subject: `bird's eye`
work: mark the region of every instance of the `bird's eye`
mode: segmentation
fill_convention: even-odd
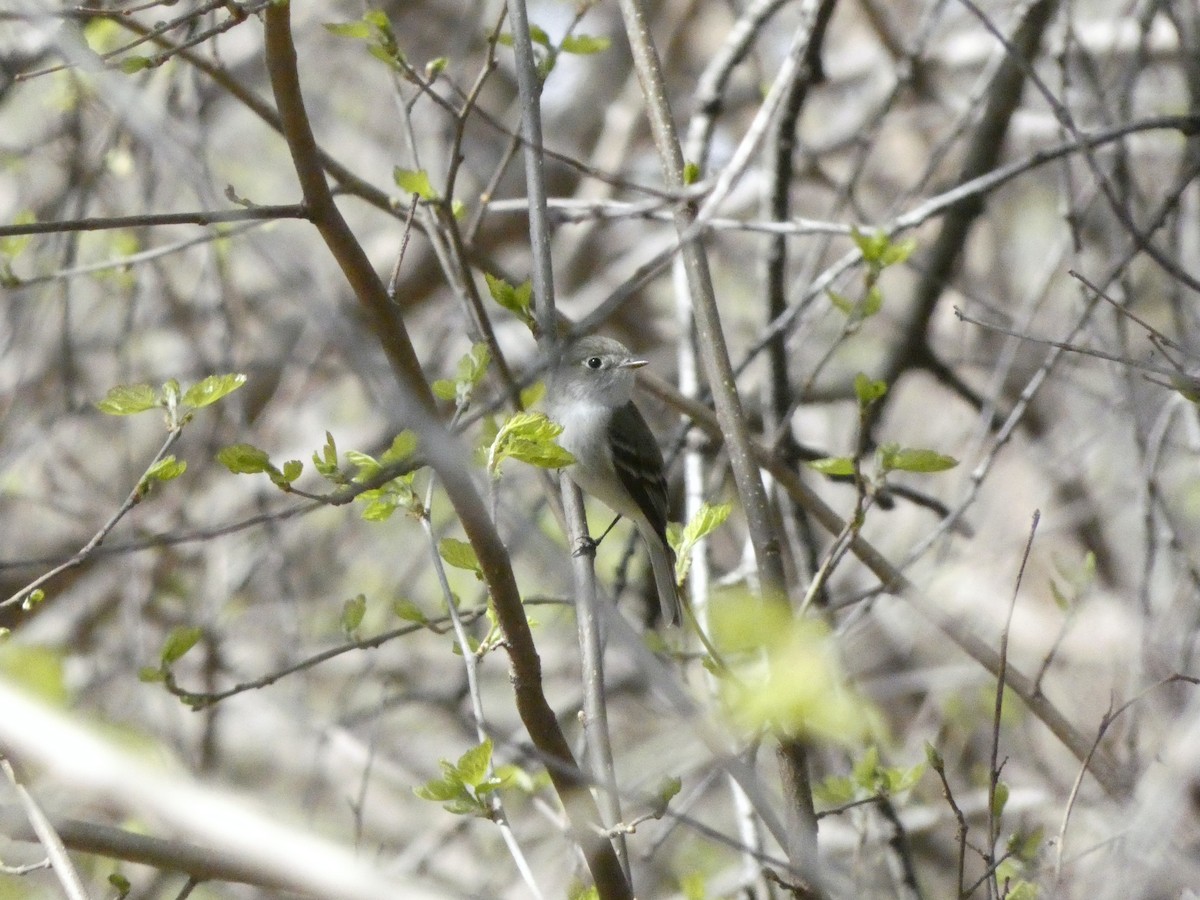
[[[602,368],[603,364],[603,360],[597,356],[589,357],[585,362],[586,366],[594,370]]]

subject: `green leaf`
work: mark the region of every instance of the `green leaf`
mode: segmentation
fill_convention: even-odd
[[[764,730],[781,735],[805,735],[846,744],[858,742],[882,726],[878,712],[844,677],[838,653],[825,625],[811,618],[796,618],[783,602],[763,600],[744,591],[718,592],[710,602],[711,638],[733,673],[719,681],[724,712],[746,734],[761,735]]]
[[[831,303],[840,311],[847,316],[853,315],[856,305],[854,301],[848,297],[838,292],[829,289],[826,293]]]
[[[896,767],[891,767],[881,770],[884,778],[884,788],[887,794],[892,795],[899,794],[914,788],[923,776],[926,768],[924,762],[908,768]]]
[[[102,412],[111,415],[130,415],[154,408],[159,405],[159,399],[153,387],[147,384],[121,385],[111,388],[104,399],[96,403],[97,408]]]
[[[506,786],[507,779],[498,777],[492,777],[484,780],[473,787],[476,795],[481,798],[488,794]]]
[[[487,457],[487,468],[492,477],[498,477],[500,466],[505,459],[512,458],[543,468],[560,468],[574,463],[574,457],[553,440],[562,432],[562,427],[551,421],[541,412],[519,412],[512,415],[500,428],[489,449]]]
[[[881,310],[883,303],[883,297],[882,292],[877,285],[871,285],[862,301],[857,314],[863,319],[869,318],[875,315]]]
[[[11,258],[18,256],[31,242],[33,235],[25,234],[0,237],[0,255]],[[37,221],[35,213],[29,209],[22,209],[11,218],[11,225],[23,225],[32,224]]]
[[[611,40],[606,37],[581,34],[579,35],[567,35],[562,42],[560,48],[563,52],[580,55],[596,54],[607,50],[611,44]]]
[[[527,409],[535,405],[541,401],[546,392],[546,384],[542,381],[538,381],[526,388],[520,392],[520,398],[522,406]]]
[[[806,463],[807,466],[823,474],[833,476],[853,476],[855,472],[855,460],[850,457],[828,457],[820,459],[813,460]]]
[[[385,521],[391,517],[398,507],[398,501],[394,495],[385,493],[369,500],[363,510],[362,518],[367,521]]]
[[[889,238],[884,232],[878,231],[868,234],[854,228],[851,232],[852,239],[859,249],[867,263],[878,267],[882,266],[882,260],[890,242]]]
[[[855,392],[860,408],[865,408],[885,395],[887,391],[887,384],[881,380],[874,380],[865,374],[860,372],[855,376],[854,385]]]
[[[701,171],[699,165],[693,162],[686,162],[683,171],[683,185],[691,185],[697,183],[701,177]]]
[[[456,767],[459,776],[466,785],[473,786],[479,785],[486,777],[493,750],[493,742],[489,739],[485,739],[482,743],[464,753],[458,760]]]
[[[323,27],[332,34],[341,37],[363,40],[368,40],[373,37],[374,29],[366,20],[344,23],[323,23]]]
[[[247,379],[246,374],[211,375],[187,389],[182,398],[183,403],[194,408],[203,408],[213,403],[244,385]]]
[[[468,404],[475,388],[485,375],[491,359],[490,351],[485,343],[474,343],[470,351],[457,362],[457,374],[453,382],[440,381],[434,383],[433,390],[437,396],[455,401],[457,406],[461,408]]]
[[[380,462],[387,465],[402,461],[412,455],[418,444],[418,438],[415,432],[405,429],[396,435],[388,449],[381,455]]]
[[[438,545],[439,554],[446,563],[452,567],[475,572],[480,577],[481,572],[478,560],[474,550],[469,543],[453,538],[443,538]]]
[[[524,323],[528,326],[532,325],[534,320],[531,312],[532,302],[532,284],[528,280],[517,286],[510,285],[502,279],[485,272],[484,276],[491,296],[499,305],[513,313]]]
[[[142,55],[133,54],[122,58],[119,63],[119,70],[126,74],[133,74],[152,67],[152,59]]]
[[[448,59],[445,57],[437,57],[427,62],[425,66],[424,72],[426,80],[431,81],[435,80],[445,69],[448,64]]]
[[[548,49],[552,49],[552,44],[548,35],[540,26],[531,23],[529,27],[529,32],[532,42]]]
[[[503,781],[505,787],[517,790],[527,794],[531,794],[546,787],[549,780],[545,770],[541,770],[539,776],[535,777],[525,770],[514,764],[503,764],[495,768],[497,778]]]
[[[331,433],[326,431],[326,442],[319,455],[315,451],[312,458],[315,470],[322,476],[328,478],[339,474],[336,443]]]
[[[401,619],[419,624],[424,624],[428,622],[428,618],[424,612],[416,604],[409,600],[405,599],[399,599],[393,602],[392,607],[393,612]]]
[[[174,409],[178,407],[182,396],[182,392],[179,383],[176,379],[172,378],[164,382],[161,389],[162,404],[169,409]]]
[[[245,443],[238,443],[222,448],[217,454],[217,460],[234,474],[254,474],[268,471],[272,468],[268,454],[264,451],[252,445]]]
[[[146,472],[145,480],[169,481],[183,474],[187,467],[186,461],[177,460],[174,455],[169,455],[158,462]]]
[[[160,667],[153,667],[147,666],[139,668],[138,673],[138,680],[143,683],[162,683],[165,679],[165,671]]]
[[[36,588],[27,594],[22,602],[21,607],[23,611],[28,611],[34,608],[45,600],[46,594],[44,590],[40,588]]]
[[[914,239],[906,239],[899,242],[890,242],[880,255],[880,262],[883,267],[891,266],[906,261],[916,249],[917,243]]]
[[[351,635],[361,626],[366,610],[367,601],[365,595],[360,593],[354,597],[344,601],[341,616],[341,627],[344,633]]]
[[[1170,378],[1170,383],[1175,390],[1188,401],[1194,404],[1200,404],[1200,378],[1180,373],[1175,373]]]
[[[395,46],[385,43],[369,45],[368,51],[371,56],[383,62],[393,69],[398,71],[402,71],[403,65],[405,57]]]
[[[461,781],[453,777],[432,779],[420,786],[414,788],[414,792],[419,798],[438,802],[443,802],[467,796]]]
[[[665,813],[670,801],[682,791],[682,778],[675,776],[669,776],[662,779],[657,786],[655,793],[656,799],[655,808],[661,810],[660,816]]]
[[[992,808],[993,814],[996,819],[1000,819],[1008,801],[1010,791],[1006,783],[1002,781],[998,781],[995,786]]]
[[[382,466],[380,462],[366,453],[354,450],[348,450],[345,455],[348,463],[354,466],[357,470],[353,479],[357,483],[366,483],[381,472]]]
[[[282,479],[289,484],[298,479],[302,473],[303,469],[303,463],[298,460],[288,460],[283,464],[282,471]]]
[[[851,802],[856,799],[856,792],[854,784],[848,776],[830,776],[819,783],[816,787],[814,792],[816,797],[825,804],[832,807],[841,806]]]
[[[851,235],[869,268],[876,274],[885,268],[906,261],[916,248],[916,242],[911,239],[894,242],[883,230],[868,234],[852,229]]]
[[[416,194],[423,200],[438,200],[438,195],[431,185],[427,172],[423,170],[411,170],[395,167],[393,173],[394,180],[399,188],[409,194]]]
[[[867,796],[876,793],[879,787],[879,777],[880,765],[878,748],[872,744],[854,765],[851,776],[853,781]]]
[[[732,510],[732,504],[711,505],[704,502],[693,518],[679,533],[677,542],[671,545],[677,554],[675,576],[677,583],[682,583],[686,577],[690,566],[691,553],[696,544],[723,524]]]
[[[166,639],[160,653],[162,665],[168,667],[183,657],[186,653],[192,649],[202,636],[202,629],[197,626],[179,626],[172,630]]]
[[[364,21],[372,25],[385,35],[392,36],[392,30],[390,20],[385,12],[379,9],[373,9],[366,12],[362,17]]]
[[[947,470],[957,466],[959,462],[955,458],[941,454],[929,449],[900,448],[893,444],[885,444],[879,448],[881,468],[885,471],[897,470],[918,473],[933,473]]]
[[[1029,863],[1034,861],[1040,851],[1044,837],[1044,829],[1041,825],[1029,832],[1019,830],[1013,833],[1007,841],[1007,850],[1014,856],[1024,862]]]
[[[449,812],[456,815],[486,817],[488,813],[486,805],[471,795],[467,794],[442,805]]]
[[[933,744],[926,740],[923,747],[928,765],[936,771],[941,771],[944,767],[944,760],[941,754]]]

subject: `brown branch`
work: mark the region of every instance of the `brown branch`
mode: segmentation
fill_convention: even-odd
[[[972,195],[947,209],[937,237],[920,267],[921,279],[914,293],[914,313],[904,332],[904,339],[895,350],[880,377],[890,386],[906,371],[913,368],[927,369],[931,374],[944,376],[949,370],[939,364],[929,344],[930,324],[937,306],[959,263],[972,227],[984,210],[983,195]],[[995,169],[1013,116],[1019,106],[1027,72],[1020,62],[1022,58],[1033,58],[1060,0],[1038,0],[1026,9],[1011,43],[1012,51],[1000,65],[989,86],[987,99],[978,128],[967,149],[957,182],[965,184]],[[869,434],[886,409],[886,402],[872,406],[867,430]]]
[[[0,237],[144,227],[151,226],[190,224],[205,226],[219,223],[294,218],[307,218],[308,214],[304,206],[296,204],[257,206],[241,209],[217,211],[203,211],[172,213],[155,213],[125,216],[100,217],[6,225],[0,226]]]

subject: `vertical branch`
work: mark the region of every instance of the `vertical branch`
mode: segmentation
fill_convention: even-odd
[[[716,412],[727,441],[735,480],[749,528],[763,589],[767,595],[777,595],[784,585],[779,545],[772,531],[766,495],[751,449],[749,431],[737,392],[706,255],[698,239],[685,242],[680,249],[695,312],[697,333],[707,378],[713,390]],[[641,0],[621,0],[620,4],[637,72],[647,103],[650,125],[668,189],[681,190],[684,186],[684,160],[666,96],[666,87]],[[688,232],[696,218],[697,208],[692,201],[677,203],[674,212],[675,229],[682,235]]]
[[[544,174],[543,141],[540,107],[541,84],[530,36],[530,27],[525,0],[509,0],[508,10],[513,40],[521,118],[521,130],[529,206],[532,272],[531,279],[536,308],[535,313],[544,338],[552,348],[556,341],[555,302]]]
[[[1004,627],[1001,633],[999,652],[999,667],[994,708],[988,791],[988,842],[986,847],[985,860],[991,870],[988,882],[990,896],[1001,897],[996,872],[998,861],[995,856],[996,844],[999,836],[1000,818],[997,809],[997,792],[1000,781],[1001,765],[999,758],[1000,735],[1004,693],[1006,686],[1008,641],[1016,603],[1040,519],[1040,510],[1034,510],[1029,535],[1018,572]]]
[[[543,145],[540,111],[541,82],[536,67],[525,0],[510,0],[508,6],[516,66],[529,210],[532,288],[541,345],[553,356],[557,351],[556,311],[544,172]],[[607,825],[616,825],[622,817],[607,722],[602,645],[597,607],[594,554],[577,553],[572,566],[584,685],[585,732],[591,768],[602,784],[601,796]],[[570,545],[579,549],[589,545],[582,494],[565,473],[560,474],[560,483]],[[608,889],[623,897],[631,892],[631,877],[624,835],[617,832],[608,848],[618,868],[607,870]]]
[[[536,748],[544,756],[549,776],[570,821],[573,839],[579,843],[600,896],[622,900],[631,896],[613,848],[594,828],[601,817],[554,713],[543,693],[541,665],[506,549],[473,482],[466,458],[433,414],[433,400],[406,329],[388,301],[386,288],[337,208],[320,167],[320,158],[302,98],[290,25],[290,6],[286,3],[269,5],[264,12],[266,62],[282,125],[310,216],[364,309],[398,379],[405,404],[403,412],[424,446],[438,450],[429,455],[476,555],[506,641],[510,664],[510,674],[519,715]]]
[[[680,255],[695,318],[696,334],[719,425],[729,453],[735,483],[747,523],[763,596],[775,601],[783,595],[785,583],[781,549],[737,389],[722,326],[706,254],[698,236],[692,233],[698,217],[698,207],[692,200],[676,204],[673,217],[681,242]],[[685,186],[683,154],[671,114],[661,64],[651,36],[642,0],[619,0],[636,70],[646,99],[652,134],[668,189],[680,190]],[[784,769],[785,788],[789,791],[789,860],[801,871],[810,870],[816,856],[816,824],[804,750],[797,742],[781,749],[780,761]],[[729,172],[721,181],[729,182],[737,173]]]

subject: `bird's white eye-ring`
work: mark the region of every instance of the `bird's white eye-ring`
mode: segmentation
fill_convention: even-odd
[[[603,360],[597,356],[589,357],[585,362],[586,366],[594,370],[602,368],[603,364]]]

